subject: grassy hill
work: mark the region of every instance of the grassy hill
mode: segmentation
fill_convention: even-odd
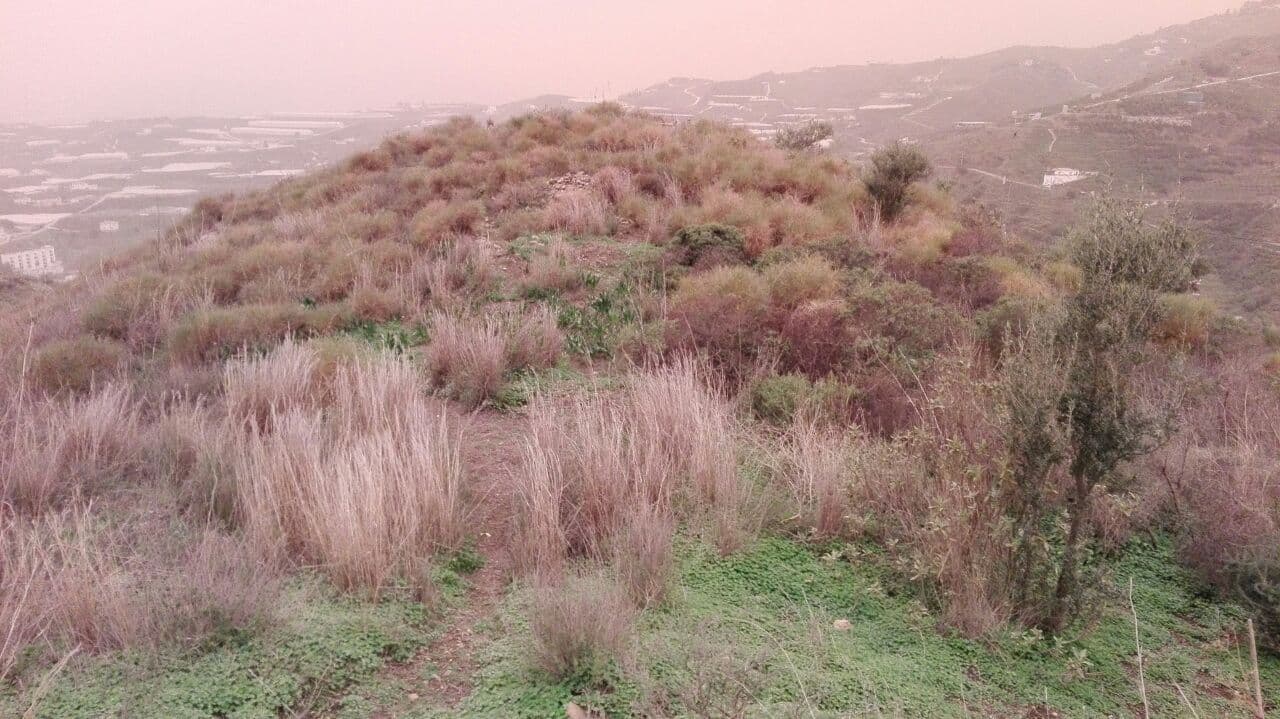
[[[1012,237],[988,215],[917,177],[918,156],[898,146],[869,174],[830,154],[785,152],[739,129],[704,122],[670,125],[605,104],[579,113],[541,112],[489,127],[466,119],[389,140],[336,166],[245,195],[207,198],[161,238],[63,287],[12,287],[0,351],[0,714],[43,717],[492,716],[802,716],[1021,717],[1138,715],[1250,716],[1255,702],[1249,621],[1257,622],[1257,683],[1271,711],[1280,685],[1275,584],[1280,525],[1277,362],[1261,336],[1188,295],[1196,252],[1178,227],[1150,228],[1134,207],[1106,205],[1055,255]],[[1093,380],[1107,383],[1105,424],[1137,434],[1102,475],[1076,472],[1089,415],[1062,391],[1089,392]],[[1064,323],[1108,301],[1109,336]],[[1079,591],[1052,591],[1075,555]]]

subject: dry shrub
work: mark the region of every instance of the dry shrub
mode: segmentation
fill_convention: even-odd
[[[607,205],[595,192],[575,189],[561,192],[550,201],[543,212],[543,222],[548,229],[565,232],[572,235],[595,236],[609,234],[611,224]]]
[[[412,222],[411,235],[413,242],[420,247],[432,247],[457,236],[473,235],[485,220],[485,208],[483,204],[474,200],[447,202],[440,199],[430,203],[415,215]]]
[[[107,385],[85,397],[62,401],[51,400],[13,406],[0,422],[0,504],[9,504],[20,511],[36,513],[76,495],[93,496],[105,486],[119,480],[135,468],[140,458],[139,419],[138,410],[127,388],[120,385]]]
[[[693,364],[682,360],[671,367],[639,373],[620,396],[577,397],[562,401],[540,400],[530,408],[530,430],[516,478],[516,558],[527,570],[557,565],[567,557],[582,556],[604,560],[614,539],[638,504],[664,512],[678,511],[703,525],[722,551],[733,551],[752,530],[750,489],[737,475],[732,412],[728,402],[707,388]]]
[[[273,418],[271,433],[251,428],[237,443],[234,463],[240,521],[253,545],[275,559],[292,558],[301,563],[320,567],[339,586],[349,589],[362,588],[376,595],[396,579],[416,584],[425,578],[420,562],[433,551],[456,546],[464,534],[463,483],[459,432],[447,421],[443,408],[422,398],[415,370],[403,359],[386,358],[339,369],[334,380],[334,400],[329,410],[294,410]]]
[[[401,317],[405,310],[405,303],[399,293],[393,289],[382,289],[367,283],[363,283],[356,286],[348,299],[349,304],[354,318],[361,321],[379,323],[384,322]]]
[[[798,371],[812,378],[819,378],[846,368],[855,355],[849,308],[842,299],[807,301],[797,306],[783,317],[779,334],[782,344],[781,362],[784,369]]]
[[[674,563],[672,544],[676,523],[669,512],[649,504],[642,503],[636,505],[628,514],[621,529],[614,538],[613,559],[619,581],[632,603],[641,608],[662,604],[666,600],[673,579]]]
[[[257,351],[269,349],[290,336],[309,336],[334,331],[350,323],[351,318],[348,309],[338,305],[327,305],[311,308],[293,304],[270,304],[266,305],[247,305],[192,313],[179,322],[169,336],[169,350],[176,360],[190,364],[221,360],[243,351]]]
[[[161,486],[168,488],[179,511],[198,523],[232,525],[235,519],[236,488],[229,459],[231,446],[240,430],[217,422],[202,405],[183,402],[167,407],[148,429],[146,438],[147,468],[149,476]]]
[[[134,347],[149,347],[160,341],[178,316],[189,310],[209,304],[213,300],[198,287],[189,289],[180,282],[148,272],[122,279],[98,293],[84,313],[83,323],[86,330],[98,335],[123,341]]]
[[[633,611],[616,583],[599,576],[573,576],[554,584],[541,584],[535,587],[529,610],[529,624],[532,640],[532,661],[535,666],[560,680],[574,676],[600,677],[606,672],[610,664],[620,659],[631,637]]]
[[[670,321],[669,344],[679,350],[705,352],[714,363],[730,371],[744,368],[755,355],[759,345],[768,303],[768,287],[760,275],[749,268],[736,266],[716,268],[705,273],[689,276],[681,282],[672,298],[668,316]]]
[[[841,431],[820,426],[810,418],[798,418],[788,435],[782,452],[783,471],[795,505],[800,509],[802,520],[818,538],[839,538],[845,534],[851,489],[849,483],[854,449],[850,439]]]
[[[128,358],[128,349],[119,342],[82,335],[72,339],[54,342],[42,347],[34,356],[30,371],[30,379],[35,387],[52,394],[62,392],[83,393],[114,378],[123,368]]]
[[[523,289],[527,296],[534,291],[551,292],[569,292],[577,289],[583,285],[583,276],[580,270],[574,266],[567,244],[561,238],[554,238],[543,251],[529,260],[528,272],[522,283]]]
[[[0,680],[13,670],[18,656],[48,646],[61,655],[69,645],[92,651],[153,648],[163,643],[191,646],[215,633],[249,628],[270,620],[279,590],[279,577],[253,555],[244,542],[213,530],[187,532],[152,523],[113,528],[97,520],[88,510],[46,516],[34,521],[7,520],[0,524],[0,616],[5,619],[0,638]]]
[[[544,306],[512,317],[508,321],[508,339],[506,349],[506,365],[510,370],[531,369],[545,369],[557,364],[564,351],[564,336],[558,325],[557,316],[551,309]]]
[[[284,343],[262,358],[243,358],[226,363],[224,367],[224,393],[227,416],[235,424],[247,423],[260,427],[268,427],[273,416],[282,414],[295,407],[314,406],[321,388],[316,381],[317,356],[310,348],[286,339]]]
[[[634,191],[631,172],[624,168],[610,165],[602,168],[596,172],[592,178],[592,186],[606,201],[615,206]]]
[[[469,406],[478,406],[495,397],[502,386],[507,367],[507,346],[505,328],[497,318],[468,317],[437,311],[430,316],[431,340],[426,350],[425,358],[430,384],[449,396]]]
[[[492,251],[489,245],[473,239],[460,239],[445,245],[439,255],[414,266],[409,279],[413,295],[426,298],[435,309],[453,309],[479,298],[493,288],[498,272]]]

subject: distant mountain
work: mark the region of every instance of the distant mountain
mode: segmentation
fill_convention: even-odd
[[[884,141],[936,131],[960,123],[992,123],[1009,120],[1014,113],[1107,93],[1203,53],[1208,48],[1234,37],[1280,33],[1280,2],[1247,3],[1242,9],[1167,28],[1118,43],[1093,48],[1015,47],[968,58],[946,58],[914,63],[834,66],[787,73],[767,73],[732,82],[678,77],[619,98],[625,103],[676,119],[703,118],[722,120],[768,134],[778,126],[818,119],[833,121],[845,150],[857,153]]]
[[[963,199],[981,201],[998,209],[1011,225],[1032,239],[1054,240],[1078,212],[1079,201],[1100,190],[1176,211],[1196,221],[1207,233],[1209,258],[1217,270],[1209,286],[1233,310],[1280,320],[1280,296],[1273,290],[1280,277],[1280,34],[1227,40],[1099,97],[1086,96],[1069,103],[1070,111],[1047,111],[1038,119],[962,130],[953,128],[923,135],[921,139]],[[1263,18],[1280,18],[1279,9],[1258,14]]]

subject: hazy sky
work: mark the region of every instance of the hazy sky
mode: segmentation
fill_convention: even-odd
[[[71,121],[106,117],[248,113],[278,110],[360,109],[402,101],[470,101],[498,103],[547,92],[612,96],[678,75],[731,79],[768,71],[873,61],[906,61],[972,54],[1016,44],[1095,45],[1237,7],[1241,0],[843,0],[476,0],[452,2],[417,0],[0,0],[0,121]]]

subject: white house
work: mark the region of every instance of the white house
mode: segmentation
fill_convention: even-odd
[[[112,220],[105,220],[100,223],[98,228],[101,233],[111,233],[119,231],[120,225],[118,221]]]
[[[62,274],[66,271],[57,259],[55,249],[51,246],[48,245],[31,250],[21,251],[12,253],[0,254],[0,264],[9,266],[16,272],[23,275],[34,277]]]

